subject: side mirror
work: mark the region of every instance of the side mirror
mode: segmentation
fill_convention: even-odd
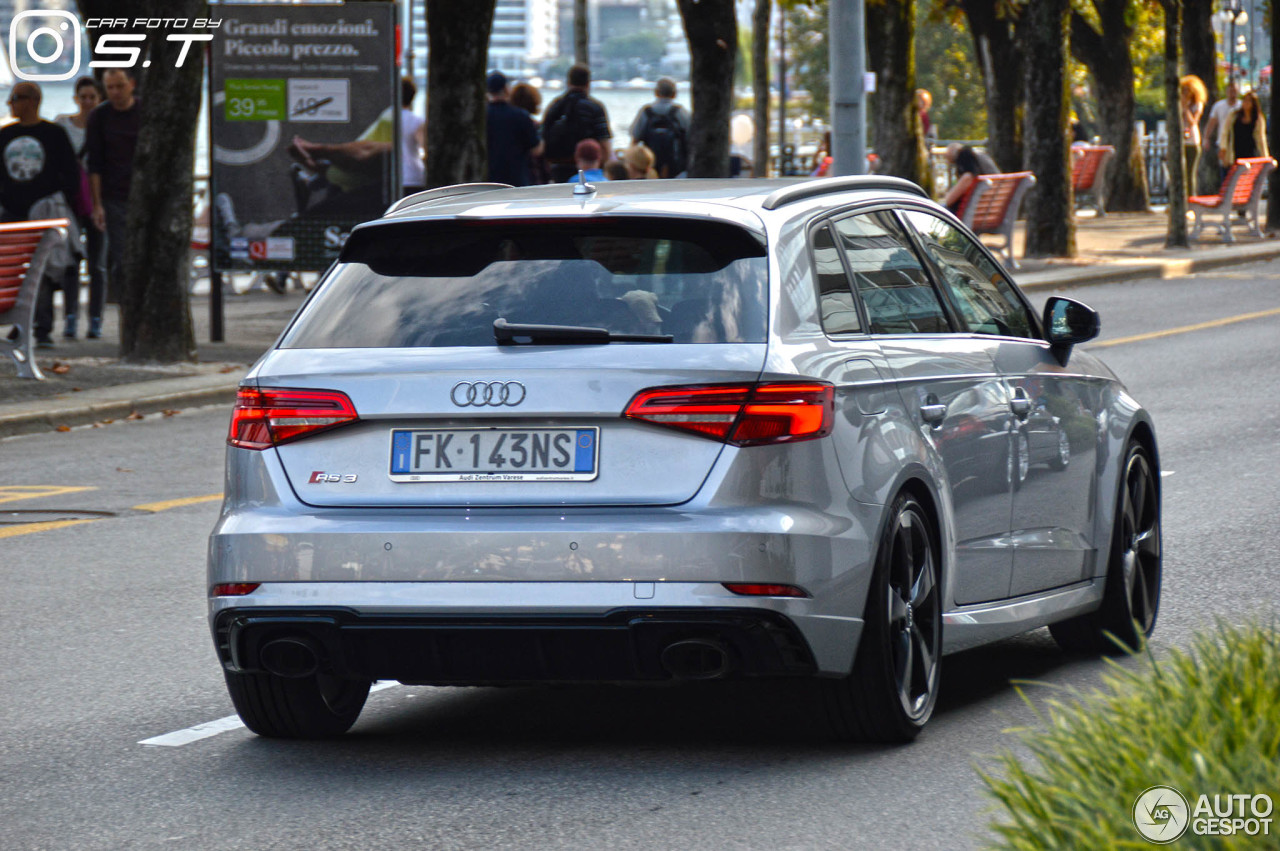
[[[1054,350],[1066,353],[1076,344],[1085,342],[1096,338],[1100,332],[1100,318],[1096,311],[1081,302],[1061,297],[1050,297],[1045,304],[1043,318],[1046,338]]]

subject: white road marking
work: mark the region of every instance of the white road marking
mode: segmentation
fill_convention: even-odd
[[[152,746],[178,747],[226,732],[245,727],[237,714],[229,716],[181,730],[139,741],[138,744]],[[370,694],[400,685],[395,681],[382,681],[374,684],[370,690]]]

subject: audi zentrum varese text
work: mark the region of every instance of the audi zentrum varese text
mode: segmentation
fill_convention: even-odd
[[[720,678],[812,678],[815,707],[837,738],[902,742],[916,737],[936,706],[943,655],[1047,625],[1064,647],[1094,651],[1137,643],[1154,628],[1161,580],[1160,477],[1153,419],[1097,357],[1076,347],[1098,335],[1098,314],[1076,300],[1049,298],[1040,317],[989,251],[950,214],[906,181],[855,176],[822,180],[635,181],[519,188],[482,184],[432,190],[400,200],[381,219],[358,226],[289,327],[243,381],[229,427],[224,505],[208,546],[209,619],[231,697],[246,726],[263,736],[324,737],[348,730],[377,679],[413,684],[663,683]]]

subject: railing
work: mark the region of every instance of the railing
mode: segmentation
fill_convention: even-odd
[[[1167,138],[1148,135],[1142,137],[1141,143],[1150,203],[1163,204],[1168,203],[1169,191],[1169,184],[1167,158],[1168,150]]]

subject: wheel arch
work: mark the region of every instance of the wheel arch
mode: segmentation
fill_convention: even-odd
[[[912,466],[903,470],[891,491],[891,497],[886,501],[877,534],[877,549],[884,536],[890,518],[890,509],[902,493],[909,493],[923,506],[933,524],[932,533],[933,541],[939,555],[939,583],[944,591],[942,605],[945,614],[951,597],[949,582],[954,553],[954,542],[951,525],[945,520],[949,514],[945,497],[923,467]]]

